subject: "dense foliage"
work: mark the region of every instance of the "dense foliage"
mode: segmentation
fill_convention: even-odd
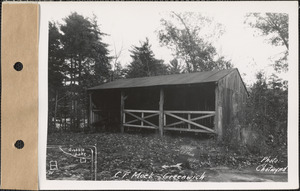
[[[161,45],[166,46],[172,50],[177,58],[181,59],[185,62],[185,66],[186,72],[205,71],[209,71],[215,69],[227,69],[232,67],[231,61],[227,61],[222,57],[218,56],[216,49],[210,41],[209,43],[207,36],[201,35],[203,30],[210,27],[212,24],[214,29],[213,32],[217,31],[217,35],[221,34],[223,29],[221,27],[218,23],[215,24],[211,18],[205,17],[201,15],[197,15],[193,13],[184,13],[179,14],[173,12],[171,15],[171,19],[169,20],[162,19],[161,22],[162,28],[158,34]]]
[[[110,62],[109,64],[110,57],[108,56],[109,52],[106,44],[102,42],[102,38],[103,34],[98,27],[96,18],[93,19],[85,18],[75,12],[64,19],[64,23],[58,25],[51,22],[49,24],[49,57],[48,61],[49,71],[49,125],[48,131],[55,131],[59,127],[60,130],[67,130],[78,131],[87,125],[88,116],[87,111],[88,99],[87,101],[86,88],[105,82],[109,78]]]
[[[284,72],[288,70],[288,63],[287,61],[289,45],[289,34],[288,30],[289,22],[288,14],[282,13],[267,13],[263,14],[259,13],[251,13],[246,16],[246,18],[245,23],[258,30],[260,34],[266,36],[271,44],[277,46],[283,46],[287,49],[285,51],[281,53],[279,58],[274,62],[274,67],[276,71],[280,72]]]
[[[278,77],[277,74],[288,71],[288,55],[289,51],[288,32],[288,15],[281,13],[268,13],[264,14],[256,13],[251,13],[246,16],[245,23],[257,30],[268,39],[268,42],[275,46],[282,46],[285,50],[277,60],[275,60],[273,64],[275,71],[271,76],[267,76],[262,72],[257,73],[256,82],[249,89],[250,95],[245,108],[244,123],[244,129],[252,132],[252,136],[249,147],[255,152],[262,152],[275,148],[284,155],[287,155],[287,128],[288,106],[288,82]]]
[[[254,152],[264,152],[269,150],[275,148],[281,151],[282,149],[282,154],[285,155],[287,146],[287,127],[288,95],[287,82],[280,79],[276,76],[272,76],[271,80],[267,81],[266,77],[261,73],[257,73],[257,81],[250,90],[250,96],[247,101],[247,104],[245,108],[244,128],[250,128],[253,133],[257,135],[256,142],[249,146],[253,149]]]

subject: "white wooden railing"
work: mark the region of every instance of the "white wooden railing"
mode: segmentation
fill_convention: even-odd
[[[163,130],[184,131],[194,132],[209,133],[215,133],[214,129],[213,129],[202,124],[195,122],[203,119],[210,118],[215,116],[215,111],[179,111],[163,110]],[[144,128],[157,129],[159,128],[159,124],[154,124],[153,122],[149,121],[149,119],[154,117],[159,116],[160,112],[159,110],[138,110],[124,109],[123,116],[123,126],[132,127]],[[167,124],[167,117],[172,118],[178,120],[178,121]],[[175,127],[181,124],[187,124],[187,128],[181,128]],[[126,121],[128,115],[135,119],[128,121]],[[183,117],[182,114],[186,114],[187,118]],[[157,118],[157,123],[159,123],[159,121]]]

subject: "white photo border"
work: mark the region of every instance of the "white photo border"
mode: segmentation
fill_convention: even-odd
[[[216,189],[288,189],[299,187],[299,177],[298,166],[299,158],[298,137],[299,133],[298,126],[298,65],[299,61],[298,54],[299,50],[298,43],[298,5],[297,1],[259,1],[251,2],[247,1],[227,2],[139,2],[134,2],[39,2],[40,8],[39,64],[39,140],[38,144],[39,172],[39,189],[45,190],[60,189],[68,190],[83,189],[87,190],[112,189],[124,189],[162,190],[166,189],[183,190]],[[48,24],[50,17],[58,11],[62,11],[64,7],[75,6],[81,6],[83,10],[95,4],[100,4],[108,8],[121,9],[127,6],[137,6],[141,9],[155,9],[170,10],[171,7],[174,11],[178,10],[182,11],[187,10],[191,11],[195,10],[199,11],[228,9],[229,8],[233,11],[262,12],[284,12],[289,14],[289,81],[288,104],[288,164],[289,168],[288,173],[288,182],[249,182],[245,183],[237,182],[222,182],[218,183],[212,182],[152,182],[130,181],[68,181],[46,180],[46,155],[47,133],[48,107]]]

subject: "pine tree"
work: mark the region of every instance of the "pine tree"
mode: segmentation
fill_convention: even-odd
[[[130,50],[131,54],[132,61],[128,67],[127,68],[127,73],[126,77],[129,78],[139,77],[152,76],[167,74],[167,66],[163,64],[163,61],[161,60],[156,59],[149,43],[149,41],[147,37],[145,42],[141,42],[140,46],[134,46],[131,51]]]
[[[64,76],[63,71],[64,56],[61,45],[60,40],[61,35],[59,32],[57,25],[53,22],[49,22],[49,45],[48,64],[48,68],[49,72],[48,77],[48,103],[49,107],[48,124],[49,128],[47,129],[50,131],[55,131],[56,127],[56,121],[58,110],[57,106],[58,92],[62,91],[63,83]]]
[[[87,88],[104,82],[109,79],[110,69],[110,57],[108,56],[109,52],[106,44],[102,42],[102,38],[105,34],[101,32],[98,26],[96,17],[92,19],[83,17],[75,12],[65,18],[59,29],[56,26],[55,30],[50,28],[49,37],[54,42],[49,44],[49,55],[52,51],[55,56],[63,56],[60,60],[59,67],[49,67],[49,78],[55,78],[54,82],[57,81],[62,84],[62,90],[59,91],[59,95],[56,94],[56,100],[60,100],[58,104],[62,109],[60,117],[61,122],[63,117],[66,124],[67,118],[70,123],[70,130],[77,131],[87,122],[87,109],[86,109],[88,101],[86,93]],[[56,69],[63,75],[63,79],[56,76]],[[60,49],[61,55],[56,51],[57,46]],[[67,124],[63,125],[66,129]],[[49,56],[49,60],[53,58]],[[55,113],[52,108],[48,107],[53,111]]]

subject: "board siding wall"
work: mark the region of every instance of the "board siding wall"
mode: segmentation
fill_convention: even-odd
[[[230,129],[227,128],[233,128],[237,131],[236,135],[239,136],[240,126],[240,122],[239,118],[243,115],[242,113],[244,109],[245,103],[247,96],[247,91],[237,70],[234,70],[218,82],[218,97],[215,98],[218,99],[218,107],[216,107],[216,111],[218,111],[218,129],[223,129],[218,131],[222,134],[218,136],[223,137],[225,133]],[[219,138],[219,140],[221,139],[223,138]]]

